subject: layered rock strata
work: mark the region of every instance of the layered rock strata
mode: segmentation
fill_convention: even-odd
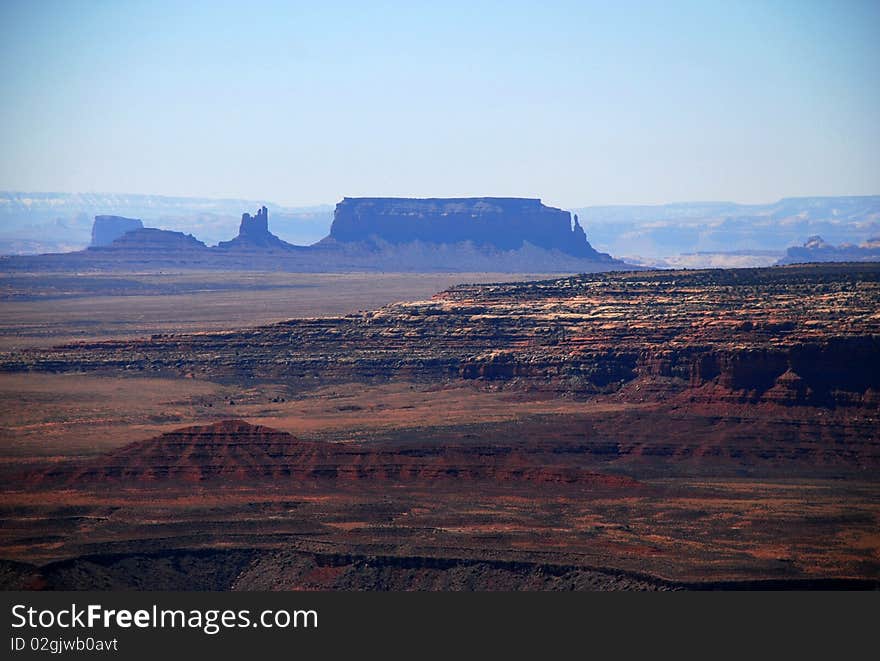
[[[92,230],[90,247],[97,247],[109,245],[129,231],[143,228],[143,224],[140,219],[136,219],[110,215],[96,215],[94,221]]]
[[[639,483],[628,477],[606,475],[559,463],[551,452],[548,457],[505,448],[473,445],[387,449],[358,445],[300,441],[288,433],[239,420],[227,420],[215,424],[183,428],[146,441],[136,442],[87,462],[57,465],[30,476],[30,484],[61,481],[69,484],[154,482],[166,480],[190,482],[222,480],[225,484],[265,480],[327,483],[382,482],[414,482],[424,486],[440,481],[554,484],[598,488],[638,488]]]
[[[342,242],[385,242],[391,244],[404,244],[418,242],[433,244],[452,244],[468,242],[501,250],[519,250],[527,243],[540,248],[559,251],[572,256],[594,260],[611,261],[610,256],[596,251],[589,243],[577,217],[565,211],[543,205],[539,199],[500,198],[414,199],[402,198],[345,198],[336,207],[329,238]]]
[[[181,375],[188,374],[211,379],[272,379],[305,386],[334,382],[403,379],[434,382],[460,379],[574,395],[621,392],[637,398],[687,392],[694,398],[797,404],[879,406],[880,397],[880,264],[824,265],[758,269],[630,273],[573,276],[537,282],[455,287],[426,301],[393,304],[374,311],[334,318],[296,319],[270,326],[234,332],[155,336],[147,340],[102,342],[21,351],[0,355],[0,369],[7,371],[94,372]]]

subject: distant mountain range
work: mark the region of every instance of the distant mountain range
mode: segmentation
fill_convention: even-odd
[[[787,248],[802,246],[810,237],[819,236],[831,244],[861,244],[880,235],[880,195],[862,196],[787,198],[768,204],[747,205],[728,202],[689,202],[649,206],[593,206],[570,209],[579,216],[580,225],[594,247],[629,262],[660,267],[748,266],[769,265],[785,257]],[[116,215],[141,219],[146,226],[189,233],[210,246],[233,237],[242,211],[266,206],[272,217],[273,230],[279,239],[297,245],[311,245],[328,235],[333,218],[333,206],[286,207],[259,200],[188,198],[145,195],[0,192],[0,254],[32,254],[78,250],[90,244],[93,216]],[[411,259],[422,259],[414,253]]]
[[[860,244],[880,234],[880,196],[786,198],[770,204],[747,205],[728,202],[690,202],[652,206],[600,206],[575,209],[591,241],[597,248],[629,261],[658,266],[751,266],[770,265],[783,256],[788,247],[802,245],[809,237],[817,235],[834,244]]]

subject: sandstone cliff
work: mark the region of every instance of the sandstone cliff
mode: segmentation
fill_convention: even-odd
[[[269,231],[267,207],[262,207],[254,216],[243,214],[238,236],[211,249],[190,235],[151,228],[138,228],[119,237],[110,244],[72,253],[0,258],[2,270],[115,270],[186,265],[193,268],[229,270],[283,270],[297,272],[392,271],[401,272],[515,272],[519,273],[590,272],[639,269],[592,249],[576,216],[573,221],[568,212],[544,206],[539,200],[507,198],[436,199],[426,200],[371,198],[360,199],[346,198],[338,205],[330,236],[309,247],[288,244]]]
[[[342,242],[384,242],[390,244],[405,244],[415,242],[450,244],[469,242],[481,247],[490,247],[502,250],[519,250],[527,243],[548,250],[556,250],[575,257],[601,261],[611,261],[610,256],[596,251],[589,243],[576,215],[572,226],[571,213],[543,205],[539,199],[501,198],[415,199],[399,198],[345,198],[336,207],[330,238]]]
[[[268,228],[268,209],[263,205],[254,216],[243,213],[238,236],[230,241],[220,242],[217,247],[222,250],[255,251],[278,250],[288,250],[294,247],[270,232]]]
[[[211,379],[246,378],[280,378],[291,384],[370,382],[397,379],[438,382],[461,379],[579,396],[618,392],[637,401],[680,394],[693,401],[771,402],[795,405],[877,407],[880,402],[880,268],[875,263],[755,269],[650,272],[572,276],[536,282],[457,286],[426,301],[393,304],[374,311],[334,318],[295,319],[275,325],[233,332],[154,336],[148,340],[102,342],[20,351],[0,356],[0,371],[192,374]]]
[[[152,228],[142,228],[127,232],[115,240],[110,245],[97,248],[90,248],[91,252],[106,251],[132,253],[155,253],[160,257],[195,251],[199,252],[208,250],[206,245],[191,235],[177,232]]]
[[[110,215],[97,215],[94,219],[92,230],[90,247],[97,247],[110,245],[114,241],[130,231],[143,228],[143,224],[140,219],[136,219]]]

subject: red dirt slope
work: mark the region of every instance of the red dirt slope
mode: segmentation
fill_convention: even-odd
[[[183,428],[148,440],[136,442],[87,462],[59,466],[31,475],[30,484],[61,481],[72,485],[102,483],[137,483],[167,481],[199,482],[216,479],[234,483],[258,480],[354,483],[359,481],[400,482],[429,484],[441,480],[570,484],[599,488],[636,487],[639,483],[629,478],[586,471],[578,467],[544,463],[540,456],[530,455],[506,448],[463,446],[388,449],[357,445],[301,441],[288,433],[239,420],[228,420],[209,425]]]

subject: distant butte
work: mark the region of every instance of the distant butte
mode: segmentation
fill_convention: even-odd
[[[180,232],[164,230],[153,228],[142,228],[129,231],[113,241],[110,245],[89,249],[93,251],[110,251],[120,253],[154,253],[159,256],[180,254],[178,253],[185,252],[209,250],[206,245],[191,235]]]
[[[184,259],[191,268],[231,270],[276,269],[297,272],[393,271],[400,272],[455,272],[580,273],[639,269],[592,248],[576,214],[543,205],[539,199],[479,197],[442,199],[374,198],[345,198],[337,206],[329,235],[312,246],[297,246],[283,241],[269,230],[268,210],[264,205],[254,215],[243,213],[237,237],[210,248],[190,235],[140,226],[138,220],[104,216],[96,216],[94,234],[100,239],[85,251],[49,255],[0,257],[0,268],[10,271],[31,270],[112,270],[179,265]]]
[[[94,221],[92,231],[90,247],[97,247],[110,245],[114,241],[130,231],[143,228],[143,224],[140,219],[128,218],[119,216],[107,215],[96,215]]]
[[[238,236],[234,239],[226,242],[220,242],[217,247],[222,250],[289,250],[295,246],[282,240],[268,230],[268,207],[262,206],[253,217],[248,213],[243,213]]]
[[[420,199],[398,198],[344,198],[336,208],[329,238],[343,242],[367,241],[400,244],[416,242],[447,244],[470,242],[479,246],[488,246],[501,250],[520,250],[526,243],[548,250],[557,250],[572,256],[599,261],[613,261],[609,255],[596,251],[589,243],[576,215],[573,222],[569,212],[546,206],[539,199],[499,198],[480,198]]]

